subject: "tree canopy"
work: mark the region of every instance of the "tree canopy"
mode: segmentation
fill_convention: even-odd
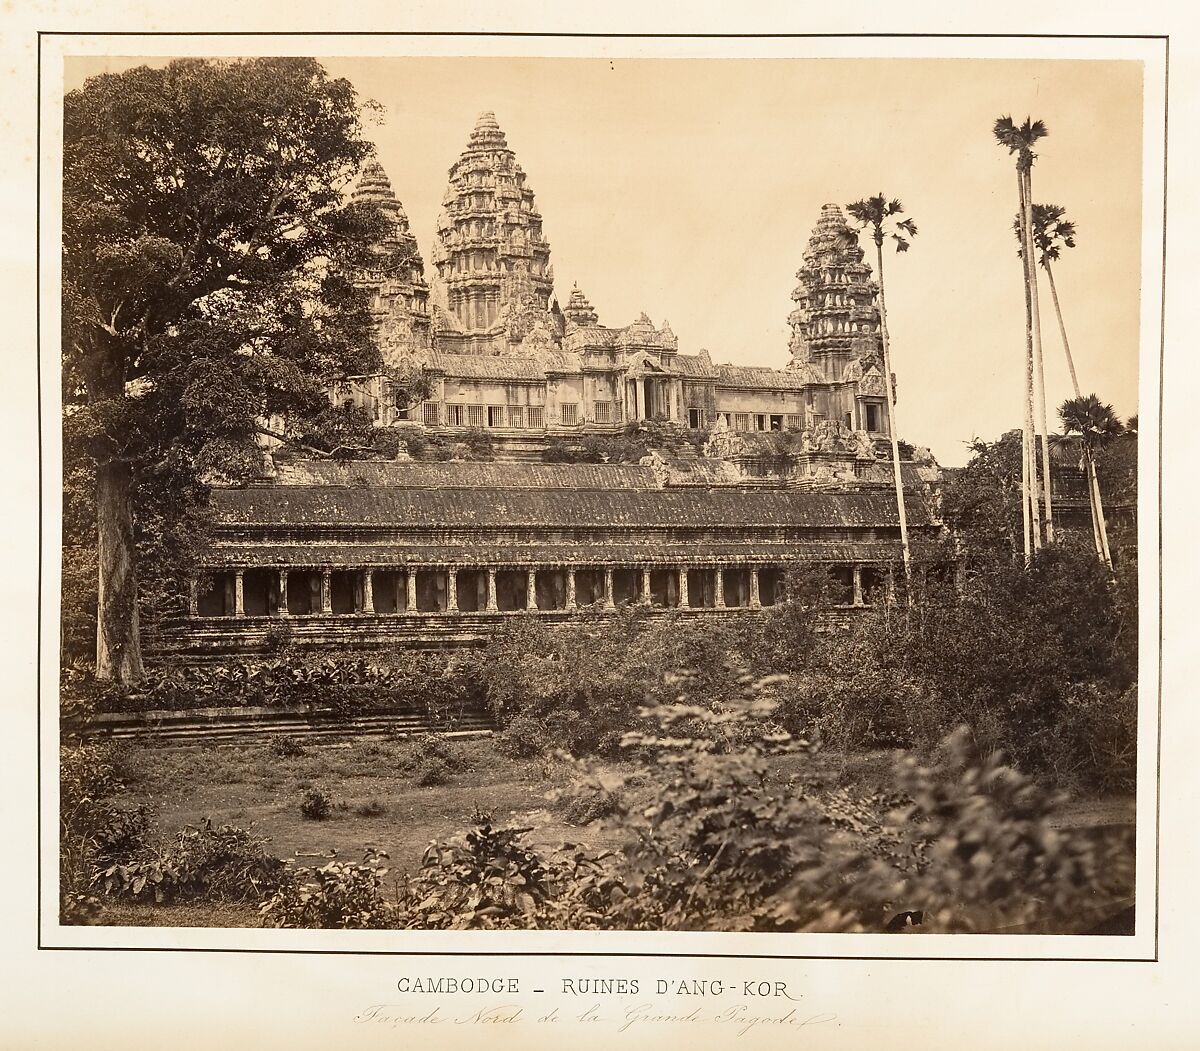
[[[386,220],[376,209],[348,203],[345,190],[373,149],[362,136],[362,108],[349,81],[330,78],[315,59],[258,58],[233,61],[186,59],[92,78],[64,99],[63,242],[63,376],[67,452],[94,466],[99,521],[100,627],[97,668],[103,672],[105,645],[136,649],[136,542],[144,553],[162,545],[203,494],[203,480],[214,474],[238,480],[256,473],[262,461],[256,440],[261,418],[282,413],[298,429],[328,406],[325,385],[338,376],[375,372],[381,367],[365,296],[349,279],[371,242],[381,240]],[[137,676],[140,657],[117,673]]]

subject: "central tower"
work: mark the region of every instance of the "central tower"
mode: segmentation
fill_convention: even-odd
[[[520,340],[520,315],[549,310],[554,277],[549,261],[550,247],[543,234],[541,217],[526,178],[491,111],[479,116],[464,153],[449,170],[449,181],[439,220],[433,258],[450,316],[465,335],[493,334],[505,326]]]

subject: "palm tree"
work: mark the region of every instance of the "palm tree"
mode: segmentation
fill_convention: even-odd
[[[1075,247],[1076,226],[1065,215],[1065,209],[1057,205],[1033,205],[1033,235],[1038,254],[1038,262],[1047,274],[1065,355],[1072,382],[1075,398],[1080,397],[1081,392],[1068,340],[1051,264],[1059,260],[1062,249]]]
[[[1036,289],[1036,275],[1031,252],[1021,251],[1026,299],[1026,341],[1023,449],[1023,488],[1024,492],[1023,517],[1026,523],[1026,561],[1030,559],[1030,536],[1034,552],[1041,549],[1040,516],[1037,495],[1037,479],[1033,409],[1035,364],[1034,336]],[[1032,243],[1032,220],[1029,173],[1034,161],[1033,144],[1046,135],[1047,130],[1043,122],[1027,118],[1023,125],[1016,125],[1009,115],[994,121],[993,133],[998,143],[1017,155],[1016,168],[1020,214],[1023,218],[1021,246]],[[1048,474],[1048,450],[1044,444],[1043,471]]]
[[[1112,406],[1101,402],[1095,394],[1065,400],[1059,410],[1065,433],[1077,437],[1081,450],[1081,466],[1087,474],[1097,553],[1104,565],[1111,571],[1112,563],[1096,467],[1096,455],[1123,431],[1123,427]]]
[[[891,446],[894,484],[897,501],[906,584],[911,585],[911,564],[895,409],[886,307],[883,255],[884,238],[892,238],[897,252],[906,252],[917,233],[916,223],[911,219],[898,219],[903,213],[901,202],[896,199],[887,200],[881,192],[875,196],[848,204],[847,211],[860,230],[870,230],[876,247],[879,296],[880,330],[885,372],[884,383],[887,401],[889,438]]]

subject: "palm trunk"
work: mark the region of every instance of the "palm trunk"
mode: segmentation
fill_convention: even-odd
[[[1030,538],[1033,552],[1040,551],[1041,543],[1040,516],[1036,494],[1037,480],[1034,452],[1033,401],[1033,337],[1032,296],[1029,278],[1029,254],[1023,228],[1021,254],[1024,282],[1026,317],[1026,345],[1023,392],[1024,409],[1023,450],[1024,463],[1022,484],[1025,513],[1027,525],[1026,562],[1031,563]],[[1017,172],[1020,210],[1024,216],[1026,205],[1025,183],[1022,170],[1018,164]]]
[[[1091,468],[1090,461],[1086,461],[1082,464],[1087,482],[1089,504],[1095,551],[1099,560],[1103,562],[1103,543],[1102,543],[1095,497],[1091,484]]]
[[[1049,259],[1046,259],[1044,265],[1047,274],[1063,346],[1072,382],[1075,398],[1081,397],[1081,393],[1069,344],[1066,330]]]
[[[98,554],[98,589],[96,679],[127,683],[141,679],[143,672],[137,605],[137,580],[131,500],[132,472],[129,463],[112,461],[98,465],[96,485]]]
[[[1035,405],[1038,416],[1036,423],[1042,466],[1042,494],[1045,516],[1046,541],[1051,545],[1054,541],[1053,510],[1044,379],[1039,297],[1036,260],[1033,253],[1035,248],[1032,213],[1031,167],[1025,170],[1025,205],[1023,219],[1025,227],[1025,243],[1029,248],[1027,270],[1032,299],[1033,335],[1033,350],[1036,385],[1036,400]]]
[[[1094,457],[1090,455],[1088,459],[1090,489],[1094,500],[1101,543],[1101,557],[1107,569],[1112,573],[1112,565],[1111,554],[1108,543],[1106,525]]]
[[[888,428],[891,447],[894,482],[897,503],[903,559],[906,581],[906,593],[911,601],[911,565],[903,485],[901,471],[892,381],[892,371],[886,313],[882,244],[881,238],[877,236],[876,241],[879,284],[880,328],[885,371],[884,384],[886,394],[888,415]]]

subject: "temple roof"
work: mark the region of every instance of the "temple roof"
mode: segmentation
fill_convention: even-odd
[[[365,461],[338,463],[325,460],[303,460],[290,463],[279,462],[274,485],[325,486],[422,489],[454,489],[492,487],[511,489],[655,489],[659,487],[651,468],[638,465],[610,464],[559,465],[515,462],[439,462]]]
[[[715,369],[718,384],[760,389],[777,389],[800,390],[812,384],[811,378],[802,374],[764,367],[717,365]]]
[[[900,558],[898,542],[864,543],[825,542],[789,543],[738,542],[729,540],[655,544],[651,550],[644,544],[547,543],[461,546],[418,542],[401,544],[352,544],[340,538],[326,543],[223,542],[211,551],[211,565],[270,567],[365,566],[380,568],[410,564],[425,566],[546,566],[576,564],[631,566],[652,561],[656,563],[746,562],[761,561],[781,565],[815,561],[894,562]],[[940,553],[934,545],[917,541],[911,545],[914,558],[934,558]]]
[[[316,486],[284,485],[213,491],[211,506],[219,526],[236,528],[259,527],[290,529],[371,527],[402,530],[615,529],[702,529],[706,530],[891,528],[899,525],[894,494],[882,491],[842,493],[720,489],[656,490],[517,487],[470,483],[465,476],[461,487],[419,488],[320,485]],[[911,495],[906,502],[909,522],[913,527],[930,524],[930,508],[924,499]]]
[[[549,353],[535,357],[529,356],[451,353],[434,350],[420,355],[420,359],[428,369],[456,378],[544,381],[548,373],[578,373],[582,371],[582,363],[578,355]]]

